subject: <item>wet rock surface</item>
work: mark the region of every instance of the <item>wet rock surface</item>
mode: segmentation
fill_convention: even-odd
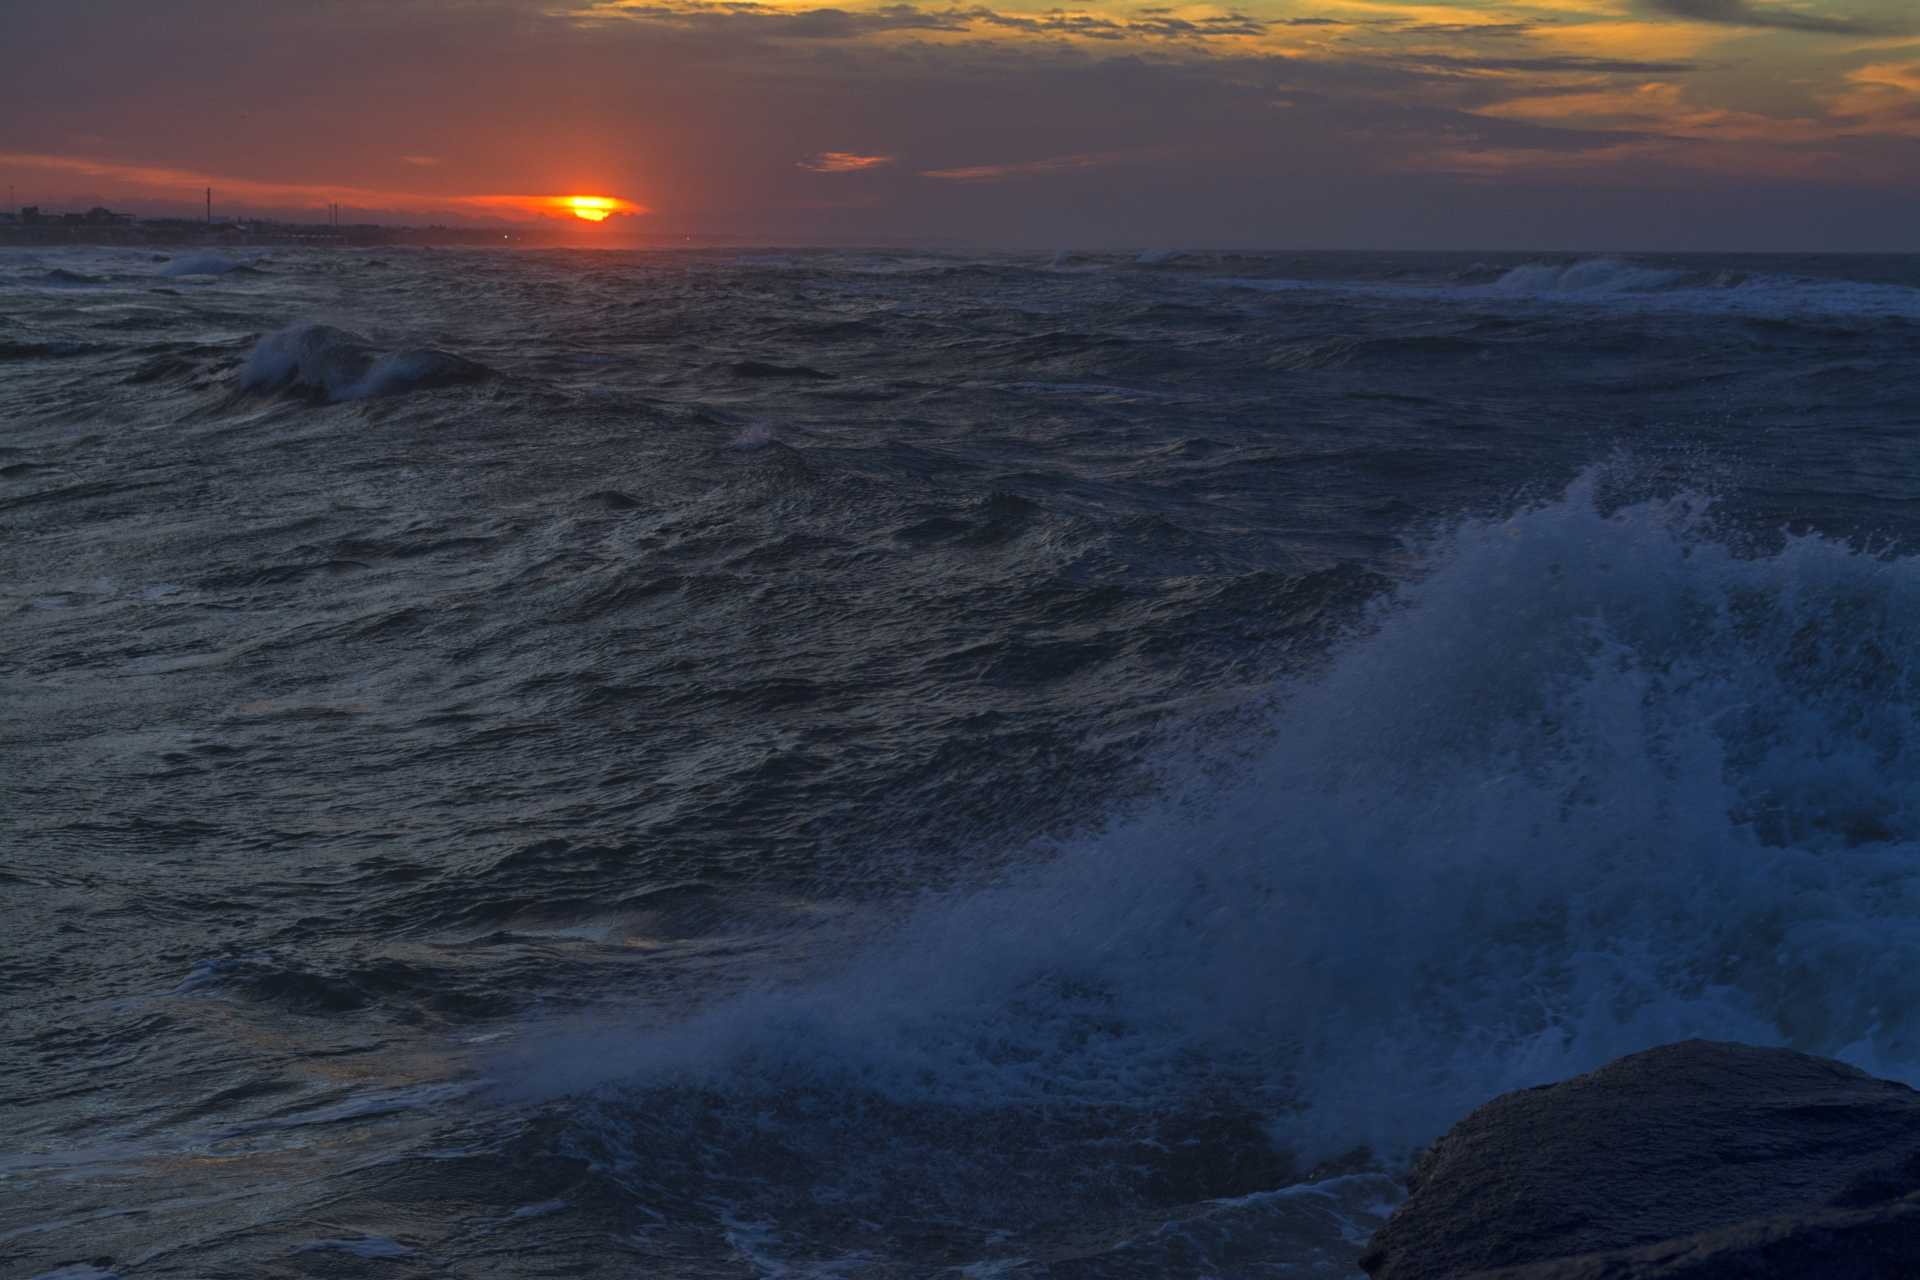
[[[1361,1262],[1374,1280],[1719,1280],[1723,1277],[1893,1277],[1920,1273],[1920,1093],[1837,1062],[1784,1050],[1690,1040],[1629,1056],[1583,1077],[1503,1096],[1473,1112],[1431,1148],[1411,1175],[1411,1196],[1374,1238]]]

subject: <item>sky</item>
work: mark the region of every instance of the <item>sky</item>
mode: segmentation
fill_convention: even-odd
[[[320,221],[337,200],[347,221],[565,223],[586,240],[714,238],[770,243],[920,243],[1033,248],[1372,248],[1920,251],[1920,4],[1912,0],[1253,0],[1245,4],[1119,3],[1060,8],[1051,0],[825,4],[804,0],[0,0],[0,174],[19,204],[193,214],[211,184],[218,213]],[[604,222],[580,223],[556,200],[579,193],[618,201]]]

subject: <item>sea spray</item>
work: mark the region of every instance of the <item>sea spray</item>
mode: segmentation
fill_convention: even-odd
[[[691,1083],[731,1090],[823,1085],[950,1107],[1166,1105],[1224,1083],[1261,1106],[1277,1140],[1312,1160],[1364,1145],[1392,1164],[1488,1096],[1592,1067],[1626,1051],[1694,1034],[1790,1045],[1920,1079],[1920,852],[1912,825],[1919,693],[1906,656],[1920,649],[1920,564],[1807,535],[1750,555],[1716,539],[1697,495],[1601,510],[1592,471],[1556,500],[1499,520],[1467,520],[1428,550],[1424,571],[1383,599],[1318,676],[1283,690],[1266,739],[1234,783],[1191,786],[1175,802],[1066,848],[996,886],[928,901],[824,981],[762,987],[676,1025],[584,1031],[551,1056],[515,1064],[523,1088]]]

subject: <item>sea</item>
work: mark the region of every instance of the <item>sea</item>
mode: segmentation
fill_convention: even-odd
[[[1693,1035],[1792,1046],[1920,1084],[1920,261],[1913,257],[675,250],[671,251],[68,247],[0,252],[0,1277],[466,1277],[865,1278],[1349,1277],[1422,1147],[1489,1098]]]

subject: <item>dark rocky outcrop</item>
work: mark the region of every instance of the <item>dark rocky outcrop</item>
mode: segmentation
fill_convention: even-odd
[[[1691,1040],[1632,1055],[1583,1077],[1499,1097],[1462,1120],[1424,1155],[1410,1179],[1411,1195],[1372,1241],[1360,1263],[1375,1280],[1716,1280],[1734,1277],[1920,1277],[1920,1093],[1830,1060],[1778,1049]]]
[[[1909,1196],[1882,1206],[1859,1210],[1831,1210],[1754,1219],[1736,1226],[1629,1250],[1610,1251],[1519,1267],[1471,1273],[1471,1280],[1907,1280],[1920,1275],[1920,1196]]]

